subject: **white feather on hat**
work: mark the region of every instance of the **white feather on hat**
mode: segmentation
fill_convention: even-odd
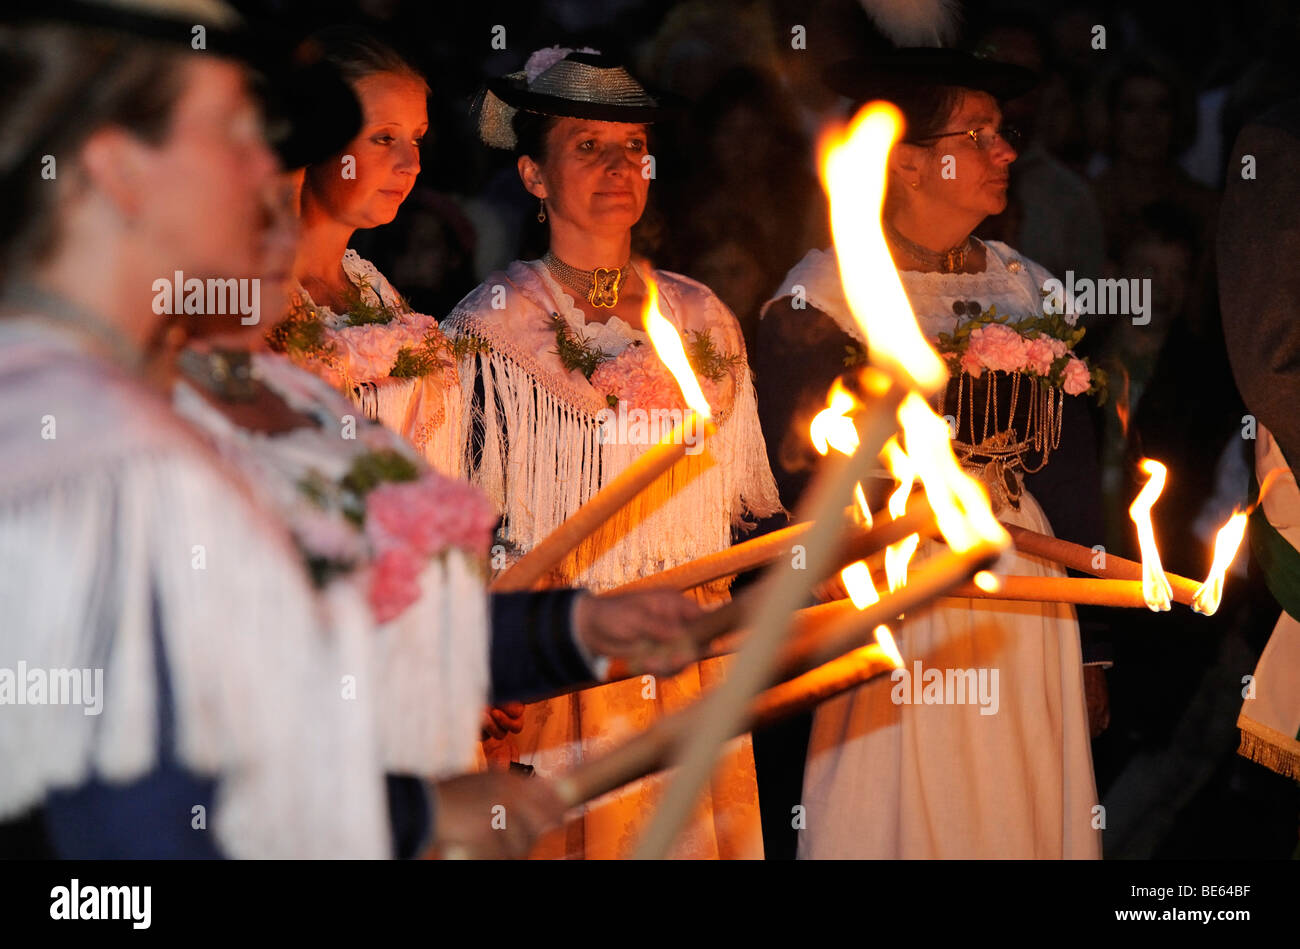
[[[864,9],[881,31],[898,47],[936,46],[941,47],[951,43],[956,36],[960,12],[957,0],[860,0]]]

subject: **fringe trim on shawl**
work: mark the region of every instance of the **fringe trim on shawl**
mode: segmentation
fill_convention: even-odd
[[[341,675],[351,673],[370,682],[369,647],[355,635],[329,637],[315,598],[287,538],[265,523],[231,483],[189,451],[168,450],[128,459],[95,460],[76,473],[0,500],[0,598],[9,613],[0,646],[0,666],[25,660],[29,669],[104,669],[102,714],[86,715],[80,705],[9,705],[0,716],[0,819],[38,805],[48,791],[76,786],[96,776],[119,783],[139,779],[157,763],[156,616],[173,703],[176,758],[195,772],[221,778],[210,824],[225,852],[239,858],[383,857],[389,852],[387,812],[374,742],[375,725],[366,702],[340,702]]]
[[[1285,735],[1242,714],[1237,723],[1241,736],[1238,754],[1300,783],[1300,741]]]
[[[487,340],[493,348],[469,356],[460,368],[465,404],[471,404],[476,377],[483,379],[483,406],[474,405],[471,423],[483,436],[480,461],[471,478],[503,513],[502,539],[520,552],[531,549],[650,446],[600,443],[601,425],[593,412],[574,406],[490,338],[471,316],[462,312],[448,319],[448,331]],[[730,546],[732,528],[752,526],[752,518],[765,517],[782,510],[758,420],[754,391],[747,367],[738,381],[733,410],[699,452],[685,457],[583,543],[555,571],[548,583],[603,589],[664,570]]]
[[[464,388],[456,382],[446,386],[441,375],[420,378],[384,381],[376,383],[357,383],[347,380],[345,391],[365,416],[408,440],[435,470],[449,477],[466,478],[464,449],[466,428],[463,396]]]
[[[419,579],[421,597],[392,621],[376,628],[366,597],[368,573],[362,569],[334,580],[324,597],[332,609],[331,622],[376,652],[379,678],[373,687],[359,683],[375,701],[383,763],[388,771],[437,779],[474,768],[480,732],[480,712],[488,697],[488,612],[481,569],[464,553],[453,549],[425,567]],[[297,496],[299,488],[282,465],[266,463],[276,438],[241,430],[187,386],[179,386],[174,393],[175,410],[220,442],[219,451],[271,500]],[[323,379],[285,358],[267,355],[255,361],[265,383],[298,411],[333,418],[347,411],[352,404]],[[370,435],[409,456],[411,451],[398,434],[365,422],[366,431],[359,431],[356,442],[325,438],[346,466],[351,446],[376,446]],[[334,588],[352,586],[347,596]]]
[[[463,390],[455,379],[445,380],[441,374],[411,379],[385,379],[367,383],[356,381],[342,373],[342,390],[366,416],[408,440],[434,469],[448,477],[465,478],[465,413],[459,397]],[[342,265],[352,283],[360,289],[364,285],[376,302],[411,315],[400,295],[373,263],[348,247],[342,259]],[[314,372],[327,368],[313,360],[307,367]],[[311,297],[299,284],[296,289],[309,301]]]
[[[435,780],[476,769],[482,710],[489,694],[488,603],[481,573],[464,553],[452,551],[426,568],[420,580],[422,597],[397,618],[380,629],[377,708],[382,756],[388,772],[414,774]]]

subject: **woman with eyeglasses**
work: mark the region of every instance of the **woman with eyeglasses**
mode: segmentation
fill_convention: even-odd
[[[908,674],[872,682],[820,706],[814,715],[801,794],[807,824],[797,840],[800,858],[1096,858],[1100,847],[1078,624],[1070,605],[948,600],[944,606],[907,616],[895,630]],[[906,120],[905,137],[890,153],[882,227],[919,325],[932,342],[992,308],[1014,317],[1043,313],[1040,290],[1050,274],[1005,244],[971,236],[982,220],[1005,209],[1016,135],[1002,125],[998,98],[1014,96],[1033,83],[1033,73],[952,49],[900,49],[834,66],[826,75],[833,88],[860,103],[883,98],[898,104]],[[824,405],[829,384],[846,369],[846,349],[861,353],[866,346],[844,299],[835,252],[812,251],[792,270],[760,319],[753,360],[761,417],[785,507],[794,509],[818,460],[807,443],[807,423]],[[970,432],[960,429],[954,446],[972,474],[982,475],[999,519],[1050,534],[1047,517],[1024,485],[1018,458],[977,467],[959,446]],[[998,574],[1063,575],[1049,564],[1010,552],[994,569]],[[987,684],[978,695],[944,687],[956,676]],[[894,482],[884,474],[875,493],[877,510]],[[755,741],[760,781],[764,779],[766,751],[761,737]]]

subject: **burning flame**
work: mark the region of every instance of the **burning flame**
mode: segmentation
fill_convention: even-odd
[[[963,472],[952,452],[948,426],[944,419],[936,415],[923,398],[915,392],[910,392],[899,407],[898,416],[904,431],[907,455],[923,485],[940,531],[949,547],[959,554],[986,542],[1004,548],[1010,544],[1010,538],[994,516],[982,485]]]
[[[856,482],[854,491],[855,499],[857,504],[858,520],[861,525],[867,528],[873,527],[873,517],[864,492],[861,482]]]
[[[948,378],[946,368],[918,328],[886,244],[881,222],[889,150],[901,133],[902,116],[890,103],[874,102],[864,107],[847,127],[831,131],[820,143],[821,178],[829,197],[830,222],[840,267],[840,277],[850,309],[862,330],[873,363],[930,394],[942,388]]]
[[[896,668],[903,668],[903,660],[894,639],[887,626],[879,624],[873,632],[877,643]]]
[[[891,437],[885,444],[881,454],[885,457],[886,464],[892,475],[899,484],[888,500],[888,509],[891,517],[896,519],[905,513],[907,501],[916,478],[916,472],[911,460],[899,444],[896,437]]]
[[[871,576],[870,570],[866,562],[859,560],[843,569],[839,575],[855,607],[859,610],[865,609],[869,606],[879,602],[879,596]]]
[[[711,419],[711,408],[691,367],[680,337],[672,323],[665,318],[659,310],[657,285],[653,279],[646,277],[646,303],[643,317],[646,330],[657,355],[674,377],[688,406],[703,419]]]
[[[860,611],[880,601],[872,579],[869,568],[865,561],[858,561],[842,570],[840,576],[855,607]],[[895,642],[887,626],[882,624],[875,627],[874,634],[877,643],[896,668],[902,667],[903,661]]]
[[[831,447],[845,455],[853,455],[859,444],[859,437],[852,418],[847,414],[859,405],[852,394],[836,379],[827,397],[828,408],[815,415],[809,429],[818,454],[827,455]]]
[[[905,513],[907,501],[916,478],[916,472],[911,460],[894,437],[887,441],[882,451],[891,474],[899,483],[888,499],[888,509],[892,518],[896,519]],[[888,587],[891,593],[906,585],[908,566],[919,544],[920,536],[914,533],[900,541],[887,547],[885,555],[885,568]]]
[[[1119,368],[1121,382],[1118,396],[1115,402],[1115,410],[1121,426],[1121,434],[1127,439],[1130,421],[1130,377],[1125,367],[1121,364]]]
[[[1151,459],[1143,459],[1139,467],[1150,477],[1129,508],[1129,515],[1137,527],[1142,564],[1142,577],[1143,599],[1152,611],[1167,611],[1171,608],[1172,590],[1161,564],[1150,515],[1151,510],[1163,489],[1168,471],[1164,465]]]
[[[1192,604],[1194,610],[1205,615],[1213,615],[1220,605],[1226,573],[1232,562],[1242,541],[1247,524],[1248,516],[1246,512],[1237,510],[1217,533],[1213,561],[1207,578],[1195,592]]]
[[[989,571],[983,570],[976,573],[973,579],[974,584],[980,589],[987,593],[997,593],[1001,588],[1002,584],[999,578]]]
[[[888,249],[881,220],[889,151],[901,132],[901,115],[893,105],[876,101],[863,109],[848,126],[823,138],[820,161],[823,184],[828,194],[832,229],[846,301],[868,345],[871,361],[909,390],[897,413],[906,441],[906,451],[895,439],[885,445],[884,455],[899,484],[887,504],[892,518],[901,517],[918,476],[930,501],[939,529],[951,549],[960,554],[989,543],[1003,549],[1011,540],[995,518],[983,488],[963,472],[952,453],[948,424],[934,413],[918,390],[931,395],[947,384],[947,369],[921,333]],[[813,419],[809,433],[819,453],[826,455],[831,447],[848,455],[856,451],[860,441],[851,413],[859,403],[837,380],[827,395],[827,408]],[[913,534],[886,549],[886,579],[892,592],[905,583],[907,565],[920,543],[919,534]],[[841,571],[841,580],[860,609],[880,599],[865,563],[859,562]],[[855,493],[862,508],[864,499],[859,485]]]
[[[902,541],[888,546],[885,552],[885,569],[889,592],[895,592],[906,584],[908,567],[910,562],[918,547],[920,539],[919,534],[913,533]]]

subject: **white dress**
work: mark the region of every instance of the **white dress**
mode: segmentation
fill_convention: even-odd
[[[380,756],[387,772],[439,779],[477,769],[481,712],[488,696],[488,610],[481,559],[452,546],[427,561],[417,577],[418,595],[398,615],[380,620],[365,601],[367,586],[376,567],[364,530],[349,522],[338,507],[311,504],[301,485],[310,478],[338,481],[362,455],[385,452],[400,454],[419,466],[411,448],[396,434],[363,419],[352,437],[339,437],[351,404],[320,378],[273,353],[255,353],[251,365],[258,380],[315,423],[276,434],[247,430],[229,419],[183,379],[175,386],[176,411],[206,433],[220,455],[242,471],[264,500],[288,525],[301,553],[350,560],[356,565],[333,575],[321,593],[334,609],[332,624],[355,627],[354,635],[370,647],[369,671],[351,670],[353,691],[371,696],[376,713]],[[447,484],[447,503],[480,504],[492,523],[486,499],[474,498],[470,486],[430,477],[433,484]]]
[[[224,853],[242,858],[383,857],[389,852],[389,826],[373,709],[366,695],[351,703],[339,701],[341,676],[369,665],[369,645],[346,628],[333,628],[280,519],[159,397],[77,334],[42,320],[7,316],[0,325],[0,573],[0,599],[6,615],[0,631],[0,669],[103,670],[102,706],[96,714],[76,705],[5,705],[0,717],[0,821],[22,813],[56,790],[77,787],[94,778],[127,783],[146,776],[159,762],[158,662],[170,687],[176,761],[194,774],[219,778],[214,810],[205,820]]]
[[[820,705],[815,713],[804,779],[805,828],[799,833],[799,858],[1099,858],[1101,822],[1091,758],[1078,625],[1072,605],[947,599],[944,606],[908,614],[897,635],[908,673],[953,670],[987,670],[986,683],[997,670],[996,703],[926,704],[926,693],[908,683],[907,698],[922,698],[921,704],[903,703],[904,684],[883,677]],[[977,300],[983,310],[994,304],[1000,313],[1041,313],[1040,287],[1049,274],[1002,243],[988,242],[986,272],[948,275],[901,271],[902,281],[923,332],[931,339],[956,327],[953,301]],[[814,250],[788,274],[779,298],[802,284],[808,301],[860,340],[845,304],[833,255]],[[1011,550],[996,565],[995,572],[1031,576],[1065,576],[1063,568]],[[996,511],[1002,521],[1049,534],[1052,530],[1039,504],[1025,491],[1018,508]],[[916,561],[930,553],[923,543]]]
[[[486,411],[475,408],[481,433],[479,460],[471,475],[506,515],[500,539],[518,551],[530,550],[647,448],[602,437],[601,414],[612,410],[581,371],[566,369],[559,359],[553,318],[559,316],[572,333],[608,354],[623,354],[646,337],[619,318],[591,324],[541,262],[518,262],[489,277],[457,306],[444,324],[450,334],[485,340],[491,347],[465,359],[461,371],[467,405],[476,383],[483,386]],[[737,355],[720,386],[725,394],[712,403],[720,425],[699,454],[687,455],[574,552],[546,579],[555,585],[580,585],[603,591],[728,547],[734,526],[781,509],[768,463],[739,325],[709,288],[676,274],[656,270],[662,312],[686,340],[688,332],[707,331],[721,352]],[[521,759],[547,778],[564,773],[695,700],[723,676],[724,661],[715,659],[691,665],[673,678],[642,677],[609,684],[527,706],[524,730],[516,740]],[[675,858],[761,858],[762,841],[750,737],[746,735],[730,743],[689,824],[669,854]],[[664,789],[663,774],[626,785],[583,808],[578,818],[540,840],[533,857],[615,859],[630,857]],[[725,586],[709,592],[725,598]]]

